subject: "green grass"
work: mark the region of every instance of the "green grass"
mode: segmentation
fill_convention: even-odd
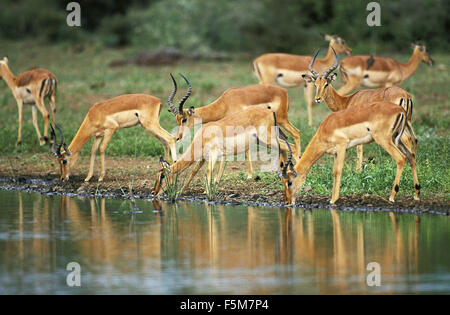
[[[81,52],[73,52],[69,45],[50,46],[35,42],[12,43],[4,42],[2,46],[2,53],[9,56],[10,69],[16,74],[35,66],[46,68],[55,73],[59,80],[57,100],[57,121],[63,128],[67,144],[71,141],[88,110],[95,102],[126,93],[148,93],[161,98],[164,104],[160,122],[163,128],[171,132],[176,125],[174,117],[169,112],[166,100],[172,89],[169,72],[186,74],[193,86],[193,93],[186,106],[199,106],[207,104],[217,98],[225,89],[258,83],[252,72],[251,58],[240,58],[222,63],[212,62],[185,62],[173,66],[141,67],[130,65],[112,68],[107,65],[113,60],[127,58],[137,53],[131,49],[108,50],[96,45],[88,46]],[[432,55],[437,64],[433,67],[420,64],[418,71],[401,86],[414,95],[413,125],[419,140],[417,166],[423,195],[449,198],[450,189],[448,132],[450,128],[448,88],[450,60],[450,55]],[[374,164],[366,164],[363,173],[356,173],[356,149],[350,149],[347,153],[347,161],[342,179],[341,194],[368,193],[386,196],[389,192],[395,175],[395,162],[376,143],[364,146],[364,158],[373,157]],[[0,82],[0,129],[1,156],[20,156],[50,152],[48,147],[40,147],[31,120],[31,109],[27,106],[24,111],[23,138],[21,147],[14,146],[17,135],[17,108],[11,92],[4,82]],[[157,140],[140,127],[117,130],[107,149],[107,156],[127,156],[146,157],[163,155],[163,147]],[[302,88],[289,89],[291,104],[289,115],[292,122],[301,132],[302,152],[306,147],[321,121],[330,113],[325,104],[314,105],[314,127],[310,128],[307,123],[307,115]],[[312,187],[312,192],[318,194],[330,194],[332,186],[332,156],[324,156],[312,169],[304,185]],[[412,195],[413,182],[409,166],[406,166],[400,185],[400,194]],[[269,188],[282,189],[277,174],[257,173]],[[88,142],[81,153],[84,157],[89,154],[93,142]],[[184,94],[185,86],[180,78],[178,98]],[[230,177],[241,178],[240,172],[230,172]],[[400,61],[406,61],[410,56],[394,56]],[[39,122],[42,131],[43,121],[39,115]],[[30,158],[29,163],[40,163]]]

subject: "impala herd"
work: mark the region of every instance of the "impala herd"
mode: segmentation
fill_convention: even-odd
[[[19,117],[17,145],[21,143],[22,115],[24,105],[31,105],[34,125],[41,146],[48,142],[49,114],[43,101],[48,98],[52,112],[51,131],[51,150],[60,165],[61,180],[67,180],[83,146],[94,136],[91,153],[89,171],[85,181],[89,181],[93,177],[96,152],[100,150],[100,182],[105,177],[105,150],[116,130],[140,125],[161,142],[166,156],[160,158],[161,169],[157,173],[155,185],[152,192],[155,197],[164,192],[164,186],[171,183],[176,176],[194,164],[192,171],[180,191],[185,189],[202,166],[207,161],[207,183],[218,183],[223,174],[226,157],[244,153],[248,161],[248,179],[252,178],[252,146],[258,144],[277,154],[271,165],[280,175],[287,204],[293,205],[310,169],[325,153],[334,155],[332,205],[338,200],[341,178],[347,149],[357,145],[357,171],[362,172],[363,145],[375,141],[395,160],[397,167],[394,183],[389,199],[392,203],[399,188],[399,183],[406,161],[411,167],[415,188],[414,200],[419,200],[420,188],[416,168],[417,139],[412,126],[413,97],[398,86],[414,73],[421,61],[432,66],[433,62],[422,43],[413,45],[413,53],[408,63],[401,63],[391,58],[368,56],[349,56],[338,62],[338,54],[351,54],[351,50],[338,35],[325,35],[325,40],[329,41],[328,53],[324,59],[317,59],[319,51],[313,56],[304,56],[276,53],[265,54],[253,60],[253,70],[260,84],[227,90],[212,103],[204,106],[183,108],[192,91],[190,80],[180,74],[188,87],[187,92],[176,107],[173,102],[177,91],[177,80],[170,74],[174,89],[168,100],[169,110],[175,117],[178,128],[175,137],[160,126],[159,121],[163,104],[160,98],[145,94],[126,94],[93,104],[70,144],[65,144],[63,132],[55,122],[55,100],[57,80],[54,74],[44,69],[32,69],[16,76],[10,71],[7,57],[0,60],[0,76],[10,88],[17,102]],[[312,104],[324,101],[332,112],[323,121],[303,153],[301,149],[300,132],[289,120],[289,98],[286,88],[304,85],[309,125],[312,126]],[[177,159],[176,142],[182,140],[191,128],[202,123],[192,142],[181,156]],[[341,73],[342,87],[337,91],[333,86],[337,68]],[[44,118],[44,133],[42,137],[37,121],[37,108]],[[214,165],[219,158],[220,164],[218,174],[213,178]],[[294,143],[289,143],[281,127],[294,138]],[[346,95],[360,86],[379,89],[362,90]],[[57,139],[55,127],[60,134]],[[207,194],[211,186],[206,185]]]

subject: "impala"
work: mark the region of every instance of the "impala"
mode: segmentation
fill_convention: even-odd
[[[413,74],[421,61],[431,66],[434,62],[426,50],[426,47],[422,44],[412,44],[413,54],[407,63],[402,63],[391,58],[385,57],[361,56],[353,56],[343,59],[340,63],[340,67],[341,77],[344,84],[339,90],[339,94],[346,94],[359,86],[371,88],[380,87],[387,87],[395,85],[399,85]]]
[[[154,196],[161,194],[163,182],[165,178],[169,183],[173,181],[176,175],[181,173],[194,163],[196,164],[187,180],[180,191],[182,191],[187,187],[193,178],[206,161],[208,161],[207,174],[207,183],[218,183],[223,173],[222,165],[212,182],[212,175],[216,161],[220,156],[224,161],[226,156],[240,154],[249,150],[253,140],[254,141],[276,150],[280,150],[283,163],[287,160],[286,155],[288,150],[285,144],[279,142],[278,137],[279,130],[277,124],[277,117],[275,113],[269,109],[255,108],[249,108],[247,110],[230,115],[220,120],[203,125],[200,130],[197,131],[191,144],[185,152],[176,163],[170,165],[162,159],[160,160],[163,168],[157,173],[157,177],[153,191]],[[207,194],[209,189],[209,185],[206,185]],[[229,128],[233,129],[230,135]],[[289,155],[292,161],[292,154]],[[165,173],[168,173],[167,179]]]
[[[162,143],[164,148],[166,159],[169,159],[169,148],[172,155],[172,159],[176,161],[175,138],[160,126],[159,121],[162,104],[160,98],[145,94],[126,94],[94,104],[90,109],[72,141],[68,147],[65,146],[62,131],[60,130],[61,138],[60,143],[52,148],[52,151],[58,159],[61,169],[61,180],[68,180],[70,172],[77,160],[80,152],[85,143],[95,136],[91,152],[89,171],[85,181],[89,181],[93,175],[95,158],[96,152],[100,146],[100,164],[101,168],[99,181],[103,180],[105,173],[105,154],[106,148],[114,133],[117,129],[132,127],[139,124]]]
[[[288,119],[289,101],[288,94],[286,89],[267,84],[258,84],[240,88],[227,89],[218,99],[206,106],[195,108],[192,106],[188,109],[183,109],[183,105],[191,93],[191,86],[188,80],[183,76],[189,87],[186,95],[180,102],[177,109],[172,102],[177,89],[177,85],[175,80],[171,74],[171,77],[174,85],[174,89],[169,99],[170,111],[175,115],[178,126],[177,140],[181,140],[186,132],[196,125],[202,123],[207,123],[217,121],[229,115],[237,113],[249,108],[263,108],[270,109],[276,113],[277,121],[278,125],[284,128],[288,133],[292,135],[295,141],[295,145],[294,152],[299,156],[301,151],[300,132]],[[249,152],[246,152],[248,163],[248,178],[252,178],[252,165]],[[223,166],[224,160],[222,160],[221,169]]]
[[[364,144],[374,141],[382,147],[395,161],[397,165],[397,170],[389,201],[394,202],[394,198],[399,189],[399,183],[406,159],[409,163],[412,171],[415,187],[414,199],[419,201],[420,188],[416,168],[415,154],[410,152],[401,139],[406,123],[406,113],[402,107],[396,104],[387,102],[376,102],[369,105],[365,104],[355,106],[338,112],[332,113],[322,122],[313,138],[305,150],[302,156],[293,169],[289,168],[282,169],[282,180],[287,204],[295,204],[295,196],[302,186],[310,169],[320,157],[327,153],[334,155],[333,175],[334,179],[332,195],[330,203],[334,204],[338,199],[342,172],[347,149],[359,144]]]
[[[47,70],[43,69],[35,69],[24,72],[16,76],[10,71],[8,64],[8,58],[4,57],[0,62],[0,79],[3,78],[8,86],[11,90],[18,106],[18,137],[15,145],[21,144],[22,135],[23,105],[32,105],[32,111],[33,124],[37,134],[40,144],[43,145],[48,141],[48,132],[49,114],[44,103],[44,99],[50,99],[50,106],[52,113],[52,123],[54,123],[56,110],[55,99],[57,84],[57,80],[54,74]],[[37,117],[37,112],[36,107],[41,113],[44,119],[44,136],[42,137],[38,126]]]
[[[302,79],[301,75],[309,72],[308,66],[312,58],[311,56],[303,56],[280,53],[269,53],[256,58],[253,62],[253,70],[258,79],[260,84],[269,84],[276,82],[280,85],[287,88],[305,85],[305,99],[307,104],[309,125],[312,126],[312,115],[313,93],[314,87],[312,84],[308,84]],[[351,54],[351,49],[346,45],[344,40],[336,35],[325,35],[325,39],[329,41],[328,53],[324,59],[318,59],[315,65],[315,70],[321,72],[331,66],[334,62],[333,49],[339,53]]]
[[[329,108],[334,112],[343,110],[361,104],[368,104],[375,102],[384,101],[397,104],[403,107],[407,115],[407,123],[406,121],[407,133],[403,133],[402,140],[410,149],[412,144],[414,154],[417,149],[417,138],[414,133],[411,122],[412,110],[412,99],[411,95],[402,89],[396,86],[383,88],[374,90],[360,90],[348,96],[340,95],[331,84],[335,80],[337,75],[333,72],[338,66],[338,58],[335,52],[335,64],[323,73],[319,74],[313,70],[313,65],[316,57],[319,51],[317,51],[310,64],[309,69],[311,74],[305,74],[301,76],[308,82],[313,82],[316,88],[315,102],[320,103],[323,99]],[[357,146],[358,157],[357,166],[358,171],[362,171],[363,153],[363,144]]]

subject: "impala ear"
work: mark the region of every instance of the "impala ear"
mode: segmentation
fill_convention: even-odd
[[[195,109],[194,106],[191,106],[188,110],[188,115],[191,116],[195,113]]]
[[[324,38],[325,40],[330,41],[333,39],[333,36],[326,34],[325,33]]]
[[[8,64],[8,60],[9,61],[7,56],[6,55],[3,59],[3,61],[7,64]]]
[[[307,82],[310,83],[315,81],[314,77],[308,74],[302,74],[302,78]]]

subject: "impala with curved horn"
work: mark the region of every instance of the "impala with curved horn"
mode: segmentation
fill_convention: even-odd
[[[342,96],[335,90],[331,83],[335,80],[337,75],[333,72],[338,66],[338,58],[335,52],[335,62],[333,66],[328,69],[321,75],[313,70],[313,65],[319,50],[318,50],[311,62],[309,67],[311,75],[306,74],[302,76],[305,80],[314,84],[316,88],[315,102],[320,103],[323,99],[332,111],[339,111],[362,104],[369,104],[373,102],[385,101],[402,106],[407,114],[407,123],[406,121],[407,132],[402,135],[402,140],[413,153],[416,153],[417,147],[417,138],[413,130],[411,120],[413,103],[411,95],[402,89],[396,86],[383,88],[374,90],[360,90],[348,96]],[[358,145],[357,148],[358,155],[357,168],[358,172],[362,170],[363,154],[363,145]]]
[[[157,177],[153,191],[154,196],[162,194],[162,189],[163,181],[173,182],[174,178],[190,166],[195,163],[194,168],[182,188],[181,193],[188,186],[193,178],[206,161],[208,162],[207,175],[207,179],[208,183],[216,183],[220,181],[224,169],[222,163],[218,172],[212,182],[212,176],[215,163],[220,156],[224,162],[226,156],[241,154],[248,151],[252,143],[252,139],[257,142],[280,152],[282,163],[277,165],[278,167],[287,161],[286,152],[290,150],[290,161],[292,161],[292,150],[288,149],[284,143],[280,143],[278,139],[278,133],[282,134],[278,127],[277,122],[278,118],[274,112],[270,110],[261,108],[248,108],[250,109],[227,116],[220,120],[205,124],[195,135],[194,139],[189,147],[176,163],[169,165],[164,159],[160,159],[162,169],[157,173]],[[235,127],[232,135],[229,134],[229,127]],[[206,188],[208,194],[209,185]],[[164,173],[168,173],[167,177]]]
[[[329,114],[321,124],[302,156],[293,169],[285,169],[282,178],[287,204],[295,204],[296,196],[306,179],[306,175],[319,158],[325,154],[334,154],[333,178],[334,177],[332,196],[329,203],[333,204],[338,200],[341,178],[347,149],[359,144],[369,143],[374,141],[378,144],[395,160],[397,167],[394,183],[389,200],[393,203],[396,194],[399,189],[399,183],[406,160],[410,164],[414,181],[415,189],[414,199],[419,201],[420,188],[416,168],[415,155],[410,152],[401,139],[406,123],[406,112],[397,104],[386,102],[375,102],[369,105],[359,105],[337,112]]]
[[[33,124],[41,146],[45,144],[48,140],[48,134],[49,114],[45,106],[44,100],[48,98],[52,114],[52,124],[55,121],[56,107],[55,103],[57,83],[56,75],[45,69],[35,69],[24,72],[14,77],[8,66],[8,58],[4,57],[0,62],[0,79],[3,78],[11,90],[18,106],[18,137],[15,145],[21,144],[22,134],[23,105],[32,105],[32,110]],[[44,118],[44,134],[42,138],[37,121],[37,108]]]
[[[289,97],[286,89],[268,84],[258,84],[240,88],[234,88],[226,90],[218,99],[208,105],[195,108],[192,106],[188,109],[183,109],[183,105],[191,92],[190,84],[186,77],[182,76],[187,83],[189,88],[187,93],[180,102],[177,109],[173,104],[173,98],[177,90],[177,85],[175,80],[171,74],[174,86],[174,89],[169,98],[170,111],[176,116],[176,120],[178,125],[177,140],[181,140],[185,134],[193,127],[199,124],[212,122],[220,120],[228,116],[242,111],[249,108],[262,108],[269,109],[276,113],[278,125],[284,128],[287,132],[293,136],[295,143],[295,147],[294,151],[297,157],[301,154],[300,132],[289,120],[288,114],[289,108]],[[247,151],[246,155],[248,160],[248,178],[252,178],[252,166],[250,157]]]
[[[258,57],[253,62],[253,72],[257,77],[260,84],[270,84],[276,82],[283,87],[287,88],[305,85],[304,97],[307,105],[309,126],[312,126],[313,122],[312,117],[313,94],[314,86],[304,81],[300,75],[307,74],[309,70],[308,66],[312,58],[311,56],[303,56],[281,53],[269,53]],[[314,66],[317,71],[321,72],[332,65],[334,60],[332,48],[339,53],[343,53],[350,55],[352,50],[348,47],[343,39],[336,35],[324,35],[325,39],[329,42],[328,52],[324,59],[318,59]]]
[[[93,175],[96,151],[100,148],[100,164],[101,168],[99,181],[102,181],[105,175],[105,154],[106,148],[115,131],[122,128],[127,128],[135,126],[139,124],[162,143],[164,148],[166,159],[169,159],[169,149],[171,153],[173,161],[176,161],[175,138],[160,126],[159,121],[162,104],[160,99],[150,95],[144,94],[126,94],[94,104],[89,111],[68,148],[63,143],[63,135],[61,130],[57,127],[60,131],[61,137],[61,143],[53,147],[52,152],[57,156],[61,169],[61,180],[68,180],[70,172],[77,160],[80,152],[85,143],[95,136],[91,152],[89,171],[85,181],[89,181]]]
[[[420,42],[416,44],[411,44],[414,52],[407,63],[402,63],[391,58],[385,57],[376,57],[365,55],[347,57],[340,62],[341,79],[344,84],[338,91],[342,95],[347,94],[359,86],[370,88],[383,87],[387,87],[395,85],[399,85],[413,74],[421,61],[431,66],[434,62],[428,53],[425,46]]]

